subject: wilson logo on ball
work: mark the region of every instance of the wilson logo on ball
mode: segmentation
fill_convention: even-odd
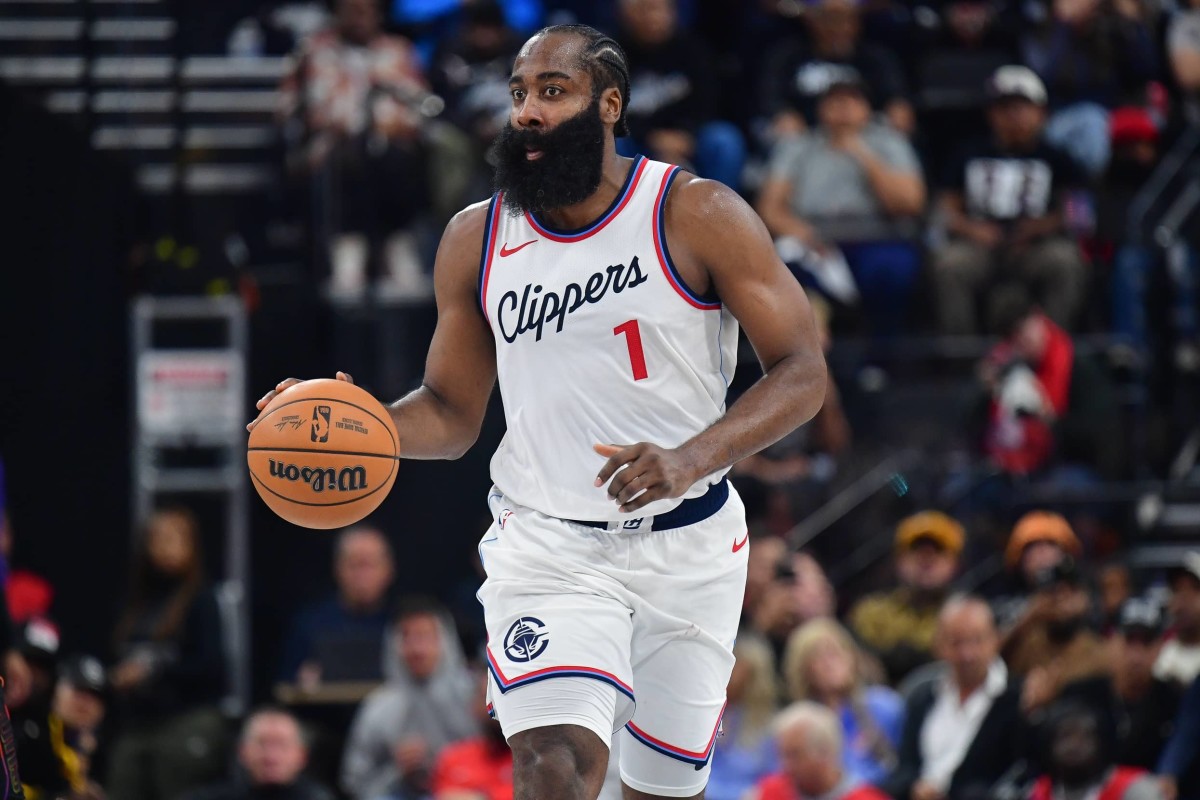
[[[269,476],[293,482],[302,481],[308,484],[314,492],[335,491],[360,491],[367,488],[366,473],[365,467],[360,465],[338,469],[302,467],[269,459]]]

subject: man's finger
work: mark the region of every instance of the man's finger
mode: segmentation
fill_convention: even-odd
[[[644,473],[631,479],[618,491],[614,493],[613,489],[610,485],[610,495],[614,496],[618,503],[625,504],[629,502],[649,484],[650,478]],[[618,475],[614,480],[614,484],[622,476]],[[624,471],[631,472],[634,468],[632,467]]]
[[[335,375],[336,379],[344,381],[351,384],[354,384],[354,380],[352,376],[348,373],[342,371],[338,371]]]
[[[647,488],[644,492],[628,502],[620,506],[619,511],[622,513],[627,513],[635,511],[658,499],[665,497],[665,493],[662,488],[662,484],[657,484]]]
[[[636,458],[624,468],[618,471],[609,482],[607,492],[610,498],[617,499],[626,486],[640,477],[645,477],[646,468]],[[643,488],[648,482],[643,481]]]
[[[618,469],[637,458],[639,454],[638,446],[625,447],[597,444],[593,449],[601,456],[607,455],[608,459],[598,474],[594,486],[601,487],[608,481]]]

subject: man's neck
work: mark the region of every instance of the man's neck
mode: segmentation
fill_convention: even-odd
[[[964,703],[986,684],[986,674],[982,680],[974,680],[968,683],[955,681],[960,704]]]
[[[539,213],[541,219],[562,230],[571,230],[585,227],[597,219],[608,209],[620,192],[633,165],[633,160],[618,156],[611,145],[605,152],[600,185],[587,199],[579,203]]]

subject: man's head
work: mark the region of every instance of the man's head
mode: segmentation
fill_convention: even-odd
[[[961,690],[973,691],[984,683],[991,665],[998,657],[1000,641],[991,609],[985,601],[977,597],[964,596],[950,599],[943,607],[939,616],[935,640],[935,649],[939,658],[947,664],[955,684]]]
[[[786,708],[778,714],[774,723],[775,738],[783,772],[803,797],[816,797],[826,794],[841,781],[842,735],[840,722],[831,710],[815,702],[801,701]]]
[[[1193,551],[1186,554],[1180,564],[1168,572],[1168,584],[1171,591],[1169,605],[1172,621],[1179,638],[1190,644],[1200,643],[1200,551]]]
[[[396,628],[400,659],[409,675],[417,681],[425,681],[434,674],[441,663],[447,644],[444,640],[442,619],[444,615],[443,607],[431,598],[411,597],[401,601],[396,616]]]
[[[253,713],[246,721],[242,730],[239,746],[239,762],[246,771],[252,786],[287,786],[294,782],[306,766],[308,755],[308,750],[298,722],[293,715],[282,709],[268,708]]]
[[[1162,609],[1154,602],[1139,598],[1133,598],[1126,601],[1120,609],[1117,625],[1118,634],[1115,638],[1115,670],[1127,684],[1146,685],[1152,679],[1153,667],[1160,649],[1162,629]]]
[[[1082,551],[1082,546],[1066,519],[1060,515],[1049,511],[1031,511],[1019,519],[1011,533],[1005,554],[1008,567],[1019,572],[1027,586],[1035,586],[1039,574],[1061,562],[1068,554],[1077,555]]]
[[[1046,630],[1051,640],[1061,643],[1071,640],[1086,624],[1091,605],[1091,598],[1083,575],[1072,558],[1066,558],[1055,565],[1042,571],[1037,577],[1035,586],[1038,593],[1047,596],[1050,610],[1046,623]]]
[[[678,20],[675,0],[620,0],[619,8],[623,28],[635,42],[644,47],[654,47],[669,41],[676,33]]]
[[[67,660],[61,667],[54,694],[53,709],[66,726],[77,731],[95,732],[100,726],[105,716],[108,685],[104,668],[98,659],[90,656],[79,656]]]
[[[927,594],[942,592],[948,588],[957,571],[959,556],[963,548],[964,534],[962,526],[949,516],[937,511],[924,511],[906,518],[897,526],[895,543],[897,573],[901,583],[914,591]]]
[[[352,44],[361,45],[369,44],[382,30],[382,14],[379,4],[380,0],[337,0],[335,14],[336,26],[341,37]]]
[[[1015,355],[1029,364],[1035,366],[1041,363],[1050,341],[1051,322],[1028,294],[1019,291],[1006,294],[997,302],[992,314],[992,322],[996,332],[1007,341]]]
[[[505,204],[511,213],[544,212],[580,203],[595,193],[601,181],[605,156],[615,152],[615,136],[627,134],[625,115],[629,97],[629,70],[624,52],[613,39],[585,25],[561,25],[542,29],[524,44],[515,60],[509,86],[512,102],[510,120],[492,145],[491,156],[495,164],[495,187],[504,194]]]
[[[986,91],[989,102],[988,120],[993,132],[1001,147],[1008,150],[1025,151],[1033,149],[1040,140],[1045,122],[1047,94],[1043,83],[1033,71],[1023,66],[1012,65],[999,68],[988,81]]]
[[[383,603],[394,576],[391,549],[385,537],[377,529],[365,527],[350,528],[342,533],[337,542],[335,560],[335,578],[341,600],[349,608],[360,611],[376,610]]]
[[[827,134],[835,136],[857,133],[864,129],[870,121],[871,109],[866,86],[860,74],[852,67],[837,66],[829,68],[834,71],[830,77],[830,81],[817,103],[817,116],[820,124]]]
[[[1087,785],[1099,777],[1107,766],[1106,742],[1103,733],[1101,716],[1090,707],[1076,703],[1065,703],[1051,709],[1044,724],[1050,773],[1056,781],[1071,787],[1081,787]]]
[[[857,0],[821,0],[806,7],[806,18],[817,53],[824,57],[847,57],[853,54],[856,48],[861,30],[861,14]]]
[[[1102,612],[1106,619],[1112,619],[1132,596],[1134,592],[1133,585],[1133,579],[1128,566],[1118,561],[1112,561],[1102,566],[1097,573],[1097,580],[1099,600]]]

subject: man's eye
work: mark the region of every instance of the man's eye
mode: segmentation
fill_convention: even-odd
[[[515,89],[511,91],[511,95],[514,100],[519,101],[523,99],[525,95],[524,90],[519,89]]]
[[[546,88],[545,93],[549,96],[553,97],[558,95],[562,93],[562,91],[559,87],[551,86]]]

